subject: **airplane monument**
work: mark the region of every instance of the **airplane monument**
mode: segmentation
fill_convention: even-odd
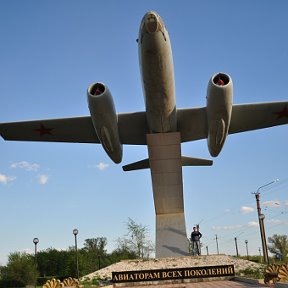
[[[207,139],[210,155],[215,157],[221,152],[227,135],[236,133],[265,128],[288,123],[288,101],[276,102],[233,105],[233,86],[231,77],[227,74],[222,72],[214,74],[209,81],[207,91],[207,107],[176,109],[173,60],[169,35],[162,19],[156,12],[150,11],[144,15],[140,25],[138,41],[139,60],[146,111],[116,114],[112,96],[107,86],[102,83],[95,83],[89,86],[87,91],[90,116],[59,119],[38,120],[7,123],[0,123],[0,134],[5,140],[63,142],[90,143],[101,143],[108,156],[116,163],[120,163],[122,159],[122,144],[147,145],[149,158],[123,166],[124,171],[150,168],[151,172],[156,219],[156,257],[181,256],[189,254],[184,212],[182,173],[182,166],[208,166],[213,164],[212,160],[181,156],[181,143],[203,139]]]

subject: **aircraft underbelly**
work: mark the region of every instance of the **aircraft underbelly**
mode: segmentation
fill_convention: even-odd
[[[140,65],[141,69],[143,90],[145,99],[148,126],[151,132],[169,132],[176,131],[177,127],[176,106],[174,80],[173,60],[169,37],[164,38],[160,31],[160,34],[151,36],[144,36],[143,42],[140,46]]]

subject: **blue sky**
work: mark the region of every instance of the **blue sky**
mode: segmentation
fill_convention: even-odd
[[[228,73],[232,77],[234,85],[234,103],[246,103],[276,101],[287,101],[288,30],[287,1],[189,1],[151,1],[112,1],[72,0],[28,1],[4,0],[0,2],[0,33],[1,37],[0,70],[0,122],[89,115],[86,97],[86,89],[91,83],[99,81],[107,84],[113,95],[117,112],[144,111],[144,104],[140,80],[136,38],[142,17],[149,10],[156,10],[164,20],[170,35],[174,56],[177,108],[205,106],[207,84],[212,74],[221,71]],[[109,252],[116,247],[116,238],[125,236],[128,217],[148,227],[153,241],[155,236],[155,219],[150,175],[150,171],[123,172],[120,165],[114,165],[99,145],[83,144],[8,142],[0,139],[0,232],[0,265],[6,264],[8,253],[15,251],[27,251],[32,253],[34,248],[32,238],[39,237],[38,249],[43,250],[51,247],[63,249],[74,244],[73,228],[79,229],[78,240],[81,248],[85,239],[103,236],[107,237]],[[220,155],[215,159],[213,167],[193,167],[183,169],[184,194],[187,232],[191,231],[193,225],[200,223],[204,246],[208,245],[210,253],[216,253],[215,235],[217,234],[220,253],[235,254],[234,236],[238,238],[239,253],[246,254],[244,241],[248,240],[249,253],[256,255],[261,245],[257,217],[255,197],[251,193],[261,186],[275,179],[280,181],[261,189],[261,201],[265,218],[267,237],[277,234],[287,234],[288,222],[287,125],[274,128],[232,135],[228,138]],[[182,153],[188,156],[210,158],[205,140],[182,145]],[[148,157],[146,147],[125,146],[122,165]]]

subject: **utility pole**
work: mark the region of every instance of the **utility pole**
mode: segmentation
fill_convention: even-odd
[[[236,252],[236,256],[239,257],[238,248],[237,241],[237,237],[234,238],[235,242]]]
[[[217,234],[215,234],[216,238],[215,237],[217,249],[217,254],[219,254],[219,252],[218,239]]]
[[[264,263],[265,263],[269,264],[268,253],[266,239],[265,233],[264,222],[265,215],[261,213],[260,200],[260,193],[258,192],[256,193],[255,194],[256,202],[258,215],[260,231],[262,245],[262,249],[263,253]]]
[[[262,249],[263,253],[264,263],[266,263],[269,265],[268,251],[267,246],[265,233],[264,222],[265,215],[261,213],[260,200],[260,189],[267,186],[272,184],[278,181],[278,179],[275,180],[270,182],[264,185],[260,186],[257,190],[257,192],[253,192],[252,194],[254,194],[256,199],[256,203],[258,216],[260,231],[261,240],[262,244]]]

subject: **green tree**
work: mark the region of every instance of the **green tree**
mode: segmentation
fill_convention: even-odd
[[[106,254],[106,252],[105,248],[107,244],[107,238],[105,237],[96,237],[98,238],[85,239],[84,244],[84,250],[89,251],[93,251],[100,255]]]
[[[38,275],[35,263],[35,258],[27,253],[14,252],[9,254],[8,258],[8,262],[7,266],[3,269],[1,274],[2,281],[6,281],[6,283],[9,283],[9,281],[17,283],[17,287],[24,287],[27,285],[35,285]],[[10,284],[7,284],[7,288],[8,286]]]
[[[37,255],[37,264],[39,272],[42,277],[52,276],[60,279],[68,277],[75,276],[75,251],[70,249],[66,250],[57,250],[53,248],[48,248],[47,250],[38,252]]]
[[[131,236],[130,237],[127,242],[123,241],[121,245],[126,244],[124,245],[128,246],[130,251],[134,252],[137,256],[137,258],[149,258],[150,254],[154,249],[152,243],[148,238],[149,235],[147,226],[143,226],[142,224],[138,224],[133,220],[130,218],[128,218],[127,226],[128,232],[127,236]]]
[[[111,258],[113,262],[113,263],[117,262],[121,260],[128,259],[134,259],[138,258],[138,256],[131,248],[129,243],[131,241],[125,238],[118,238],[117,241],[117,247],[111,254]]]
[[[288,249],[288,236],[286,235],[281,235],[275,234],[271,237],[268,237],[268,242],[272,245],[268,245],[268,248],[271,253],[277,255],[275,254],[280,253],[282,256],[284,261],[285,260],[287,259]]]
[[[95,238],[85,239],[84,243],[84,247],[81,252],[84,257],[85,265],[85,271],[86,273],[90,273],[95,271],[102,267],[102,268],[108,264],[107,261],[108,260],[106,250],[105,248],[107,244],[107,238],[105,237],[99,237]]]

